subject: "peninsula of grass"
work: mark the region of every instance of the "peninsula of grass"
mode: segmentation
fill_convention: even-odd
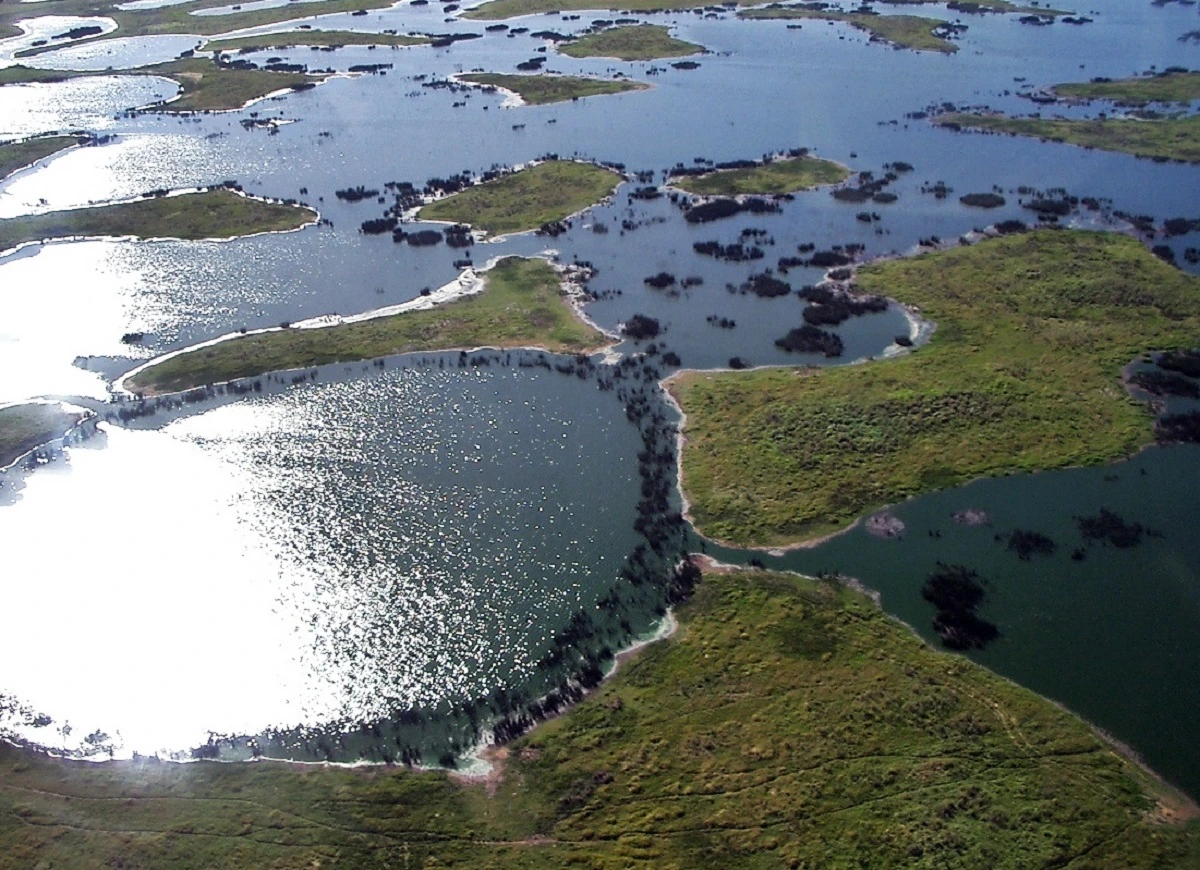
[[[960,657],[934,651],[859,595],[832,583],[757,572],[707,575],[679,614],[677,634],[648,647],[582,703],[498,753],[498,772],[485,782],[456,781],[446,774],[382,767],[362,769],[263,763],[73,762],[0,743],[0,866],[231,868],[342,866],[375,867],[990,867],[1166,868],[1195,866],[1200,832],[1195,823],[1164,823],[1170,813],[1195,809],[1111,749],[1070,713]]]
[[[540,347],[553,352],[586,352],[604,346],[610,339],[578,318],[562,294],[561,278],[545,260],[509,257],[501,261],[485,274],[486,285],[483,292],[428,309],[322,328],[286,329],[239,337],[172,357],[141,371],[125,385],[128,390],[150,394],[173,392],[282,370],[299,369],[331,363],[355,361],[402,353],[469,347]]]
[[[49,136],[0,144],[0,181],[17,171],[65,149],[90,141],[88,136]]]
[[[945,21],[917,16],[905,15],[884,15],[855,12],[841,12],[834,9],[815,9],[802,6],[781,6],[773,5],[739,13],[740,17],[748,19],[807,19],[842,22],[868,33],[873,41],[877,40],[889,43],[901,48],[950,54],[958,51],[959,46],[934,32],[949,25]]]
[[[61,436],[82,419],[83,415],[79,412],[67,411],[59,404],[30,403],[0,408],[0,468],[8,466],[23,454]]]
[[[152,75],[170,79],[180,86],[179,98],[149,107],[145,111],[166,112],[218,111],[236,110],[251,102],[276,92],[303,88],[325,80],[325,76],[302,73],[238,68],[215,63],[212,59],[192,57],[131,70],[113,71],[63,71],[43,70],[17,65],[0,70],[0,85],[24,83],[52,83],[85,76],[136,75]]]
[[[1059,96],[1077,99],[1091,100],[1096,99],[1112,101],[1125,106],[1141,106],[1152,102],[1175,103],[1189,103],[1200,99],[1200,72],[1171,72],[1163,74],[1114,80],[1059,84],[1051,89]]]
[[[970,14],[982,14],[986,13],[1036,15],[1040,17],[1052,17],[1071,16],[1072,12],[1038,6],[1018,5],[1007,0],[961,0],[957,0],[952,8],[953,11]],[[887,5],[924,5],[941,4],[945,0],[880,0]]]
[[[613,193],[623,179],[617,172],[592,164],[565,160],[549,160],[492,181],[470,187],[421,208],[418,219],[469,224],[475,229],[494,234],[524,232],[558,221],[597,203]]]
[[[281,32],[250,36],[223,38],[208,42],[200,49],[205,52],[227,52],[314,46],[324,48],[334,48],[350,46],[403,46],[425,45],[431,42],[429,37],[408,35],[343,31],[306,30]]]
[[[704,47],[671,37],[668,27],[657,25],[637,25],[616,27],[589,34],[578,39],[558,45],[558,50],[563,54],[576,58],[590,58],[594,57],[613,58],[625,61],[635,61],[684,57],[704,52]]]
[[[647,89],[648,84],[624,79],[616,80],[577,76],[540,74],[534,75],[489,73],[470,73],[457,76],[460,81],[471,84],[501,88],[514,93],[527,104],[540,105],[573,100],[592,96],[616,94]]]
[[[24,243],[70,237],[98,237],[175,238],[187,240],[223,239],[259,233],[296,229],[317,220],[317,213],[305,207],[271,202],[240,195],[230,190],[217,189],[173,196],[161,196],[131,202],[30,215],[0,220],[0,251],[8,250]]]
[[[693,194],[709,196],[768,195],[792,193],[843,181],[850,175],[850,170],[839,163],[806,155],[770,161],[755,167],[721,170],[697,176],[679,176],[671,179],[670,185]]]
[[[739,545],[772,546],[794,544],[842,529],[866,512],[920,494],[962,484],[978,477],[1102,463],[1128,456],[1153,440],[1151,412],[1128,395],[1119,382],[1122,368],[1144,351],[1194,345],[1200,332],[1200,281],[1165,264],[1132,238],[1114,233],[1045,230],[982,241],[976,245],[863,267],[856,278],[863,291],[890,296],[916,307],[938,326],[929,345],[908,355],[849,367],[685,374],[670,385],[687,416],[682,463],[683,484],[695,523],[704,534]]]
[[[1140,157],[1200,163],[1200,116],[1152,120],[1120,118],[1084,119],[1065,119],[1015,118],[997,114],[948,113],[937,117],[934,123],[952,129],[966,129],[1033,137],[1095,149],[1120,152]]]

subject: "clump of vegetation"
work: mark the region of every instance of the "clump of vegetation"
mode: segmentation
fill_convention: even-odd
[[[821,329],[810,324],[806,324],[791,330],[783,337],[775,341],[776,346],[786,351],[801,353],[818,353],[828,358],[840,357],[844,349],[842,340],[838,335]]]
[[[1100,543],[1109,544],[1119,549],[1127,549],[1139,546],[1144,535],[1155,536],[1159,534],[1138,523],[1127,523],[1120,515],[1102,506],[1099,513],[1093,516],[1076,516],[1075,521],[1086,544]]]
[[[959,565],[949,565],[938,562],[935,571],[930,574],[922,588],[922,597],[937,608],[932,625],[946,647],[959,650],[982,649],[999,636],[997,627],[978,616],[976,610],[985,597],[984,583],[976,571]]]
[[[647,89],[650,85],[626,79],[604,79],[588,77],[560,75],[526,75],[491,73],[469,73],[459,77],[460,81],[479,85],[485,88],[502,88],[517,94],[526,104],[541,105],[600,95],[616,94]]]
[[[805,154],[757,163],[747,167],[720,169],[708,172],[673,176],[670,183],[674,186],[694,194],[710,196],[769,195],[785,194],[841,182],[851,173],[844,165]]]
[[[551,222],[561,221],[576,212],[595,204],[611,194],[622,179],[617,172],[592,164],[565,160],[549,160],[511,174],[467,188],[421,208],[418,218],[464,224],[493,234],[529,231]]]
[[[1161,443],[1200,443],[1200,411],[1193,410],[1174,414],[1165,415],[1157,421],[1155,430],[1157,438]]]
[[[1157,369],[1136,371],[1128,378],[1131,384],[1153,394],[1200,398],[1200,385],[1194,379],[1173,371],[1165,371]]]
[[[661,328],[657,319],[641,314],[635,314],[621,326],[621,330],[624,335],[635,340],[643,340],[656,337],[660,334]]]
[[[568,42],[558,44],[557,50],[566,55],[576,58],[602,57],[630,61],[649,60],[690,56],[704,51],[702,46],[671,37],[668,27],[657,25],[635,25],[603,29]]]
[[[608,339],[579,320],[562,297],[559,276],[546,261],[505,258],[487,273],[484,292],[423,311],[412,311],[381,318],[318,329],[291,329],[239,337],[181,354],[142,370],[127,386],[131,390],[150,393],[174,392],[284,370],[307,368],[328,363],[369,359],[398,353],[468,346],[505,347],[539,345],[549,350],[579,352],[602,346]]]
[[[1050,537],[1035,531],[1016,529],[1007,536],[1007,548],[1012,551],[1023,561],[1030,561],[1033,555],[1052,556],[1056,549],[1056,544]]]
[[[1191,378],[1200,378],[1200,351],[1189,350],[1165,352],[1157,357],[1156,364],[1162,369],[1178,373]]]
[[[787,282],[779,279],[768,273],[764,272],[752,274],[741,286],[741,291],[745,293],[751,293],[761,298],[774,298],[791,294],[792,288]]]
[[[177,238],[193,240],[215,238],[227,238],[263,232],[290,230],[314,221],[317,216],[311,209],[284,203],[274,203],[240,195],[232,190],[221,189],[170,196],[159,195],[133,202],[54,212],[0,220],[0,250],[6,250],[27,242],[77,236],[132,236],[140,238]]]
[[[965,205],[973,207],[988,209],[1001,207],[1006,204],[1006,199],[1002,196],[995,193],[988,192],[986,193],[970,193],[960,197],[960,202]]]
[[[1098,78],[1086,83],[1070,83],[1054,85],[1053,92],[1062,97],[1091,100],[1095,99],[1110,100],[1125,106],[1142,106],[1152,102],[1187,103],[1200,99],[1200,72],[1192,72],[1176,67],[1152,75],[1114,80],[1103,78]]]
[[[421,35],[406,35],[391,33],[377,33],[350,31],[297,30],[242,37],[228,37],[206,42],[201,50],[207,52],[242,52],[267,49],[280,49],[301,46],[315,46],[325,48],[366,45],[397,46],[427,45],[432,41],[429,37]]]
[[[758,214],[777,212],[781,210],[777,204],[765,199],[754,197],[749,197],[744,199],[718,198],[687,207],[683,214],[687,223],[706,223],[730,217],[743,212]]]
[[[806,371],[765,370],[743,373],[690,373],[676,377],[670,387],[688,416],[681,470],[694,521],[707,536],[743,545],[777,546],[839,530],[863,514],[923,492],[959,485],[977,477],[1108,462],[1129,455],[1153,439],[1150,410],[1129,401],[1118,380],[1129,361],[1156,347],[1191,347],[1200,331],[1200,281],[1158,261],[1136,240],[1118,233],[1043,230],[988,239],[974,245],[858,267],[858,287],[914,305],[938,326],[929,343],[914,353],[857,366]],[[1185,431],[1160,425],[1160,437]]]
[[[957,52],[958,46],[946,38],[957,30],[956,26],[943,20],[907,15],[880,15],[872,11],[841,11],[823,2],[787,5],[773,4],[739,13],[740,17],[751,19],[809,19],[842,22],[870,34],[871,40],[892,44],[901,48],[950,54]]]

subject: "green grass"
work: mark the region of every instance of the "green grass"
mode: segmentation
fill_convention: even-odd
[[[629,80],[612,80],[578,76],[538,74],[530,75],[487,73],[470,73],[457,76],[461,81],[478,85],[499,87],[514,92],[527,104],[540,105],[579,99],[591,96],[615,94],[646,89],[650,86],[643,83]]]
[[[595,349],[608,343],[608,338],[579,319],[562,297],[559,275],[544,261],[506,258],[487,273],[484,292],[429,309],[319,329],[290,329],[237,338],[176,356],[143,371],[125,386],[131,390],[152,393],[172,392],[281,370],[303,368],[335,362],[354,361],[407,352],[482,346],[499,347],[538,346],[555,352],[578,352]]]
[[[808,9],[796,6],[773,6],[739,13],[740,17],[751,19],[805,19],[844,22],[871,35],[872,40],[881,40],[900,47],[921,51],[932,51],[949,54],[959,51],[956,44],[933,33],[934,29],[947,23],[941,20],[909,15],[882,15]]]
[[[125,203],[46,213],[0,220],[0,250],[7,250],[26,242],[77,236],[133,236],[139,238],[178,238],[190,240],[234,237],[262,232],[294,229],[316,219],[316,213],[307,208],[264,201],[239,195],[231,191],[220,189],[209,191],[148,199]]]
[[[832,584],[764,573],[709,575],[679,613],[680,631],[643,651],[588,700],[509,747],[502,778],[485,785],[458,783],[439,773],[250,764],[60,761],[0,743],[0,866],[226,868],[375,867],[594,868],[985,867],[1162,868],[1196,866],[1198,828],[1152,822],[1157,797],[1152,780],[1105,745],[1078,718],[968,661],[933,650],[856,594]]]
[[[202,47],[202,51],[226,52],[243,50],[278,49],[301,46],[336,47],[372,45],[395,46],[408,46],[429,44],[431,40],[425,36],[367,33],[363,32],[311,30],[219,39],[207,43]]]
[[[0,408],[0,467],[7,466],[24,453],[60,436],[81,419],[81,413],[64,411],[61,405],[53,404],[33,403]]]
[[[843,528],[866,511],[925,492],[957,486],[977,477],[1101,463],[1130,454],[1152,440],[1150,413],[1126,394],[1119,381],[1120,369],[1139,354],[1152,349],[1194,345],[1200,333],[1200,281],[1162,263],[1133,238],[1117,234],[1046,230],[985,241],[973,246],[862,267],[857,278],[862,289],[917,306],[938,325],[930,345],[903,357],[832,369],[785,369],[685,375],[672,388],[688,416],[682,463],[684,484],[695,520],[702,533],[737,544],[771,546],[795,543]]]
[[[169,112],[234,110],[274,92],[323,81],[325,76],[298,73],[240,69],[220,66],[208,58],[187,58],[127,71],[57,71],[41,70],[18,65],[0,70],[0,85],[22,83],[51,83],[84,76],[109,75],[154,75],[171,79],[180,86],[181,92],[178,98],[160,106],[151,107],[146,111],[165,111]]]
[[[667,27],[658,25],[619,26],[597,32],[558,46],[560,53],[576,58],[604,57],[630,61],[647,60],[690,56],[705,51],[701,46],[672,37]]]
[[[21,169],[65,149],[89,141],[87,136],[50,136],[0,144],[0,180]]]
[[[549,222],[559,221],[598,202],[611,194],[623,179],[618,173],[592,164],[552,159],[492,181],[471,187],[421,208],[418,214],[419,219],[471,224],[474,228],[494,234],[521,232],[535,229]]]
[[[1050,120],[1031,118],[1013,118],[1001,115],[952,113],[937,117],[934,122],[943,126],[1034,137],[1096,149],[1121,152],[1147,158],[1176,160],[1194,163],[1200,162],[1200,116],[1157,120],[1128,119]]]
[[[809,156],[803,156],[772,161],[754,168],[719,170],[700,176],[683,176],[671,179],[670,185],[698,195],[720,195],[781,194],[810,189],[817,186],[838,183],[850,176],[850,170],[838,163]]]
[[[1059,96],[1089,100],[1096,99],[1111,100],[1122,105],[1139,106],[1152,102],[1187,103],[1200,99],[1200,72],[1178,72],[1162,75],[1135,77],[1104,82],[1068,83],[1055,85],[1052,90]]]
[[[659,11],[698,8],[708,5],[700,0],[491,0],[473,9],[465,11],[462,18],[478,20],[497,20],[527,15],[550,12],[600,10],[625,11]],[[758,0],[738,0],[745,5],[750,5]]]

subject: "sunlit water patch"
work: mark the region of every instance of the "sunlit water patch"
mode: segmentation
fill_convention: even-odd
[[[639,540],[632,528],[641,437],[614,400],[597,402],[595,384],[546,369],[497,365],[459,368],[443,367],[375,369],[328,382],[291,384],[143,431],[110,428],[105,449],[75,448],[67,463],[38,469],[0,514],[7,551],[14,564],[36,566],[39,584],[6,574],[5,599],[24,617],[0,641],[6,666],[0,688],[55,722],[21,732],[40,743],[83,749],[97,730],[111,739],[92,743],[124,753],[188,749],[205,742],[209,732],[253,734],[267,727],[369,721],[406,709],[521,689],[574,613],[593,607],[614,587],[625,557]],[[62,642],[43,643],[50,626],[70,628]],[[46,530],[55,529],[53,551],[46,550]],[[103,503],[104,519],[90,512]]]
[[[198,37],[183,35],[151,35],[135,37],[115,38],[68,47],[32,57],[25,61],[28,65],[46,69],[90,71],[112,69],[131,69],[175,59],[183,52],[196,48],[199,43]]]

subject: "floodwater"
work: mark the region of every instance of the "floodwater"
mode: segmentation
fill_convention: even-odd
[[[803,303],[795,294],[766,300],[740,290],[750,277],[769,268],[797,289],[822,279],[823,269],[777,267],[804,247],[861,246],[862,258],[910,252],[924,239],[951,240],[1002,219],[1034,220],[1019,200],[1059,187],[1132,214],[1197,218],[1198,169],[1019,138],[950,133],[916,115],[940,104],[1090,116],[1113,106],[1038,107],[1027,95],[1056,83],[1195,64],[1195,8],[1089,0],[1090,25],[1029,27],[1010,15],[966,16],[956,55],[895,51],[842,24],[740,21],[724,12],[629,15],[707,47],[697,69],[559,56],[548,41],[451,17],[434,4],[312,19],[321,28],[481,35],[446,47],[274,50],[247,54],[341,73],[315,89],[262,102],[241,112],[188,116],[127,113],[176,92],[173,82],[139,74],[0,88],[0,137],[13,138],[75,128],[116,135],[104,146],[75,149],[0,183],[0,218],[235,180],[254,195],[300,198],[333,225],[221,243],[83,241],[32,246],[0,257],[0,403],[53,394],[103,400],[108,382],[146,358],[236,330],[399,304],[456,277],[458,260],[544,254],[595,266],[587,315],[609,331],[639,312],[664,325],[660,344],[693,368],[725,367],[735,355],[755,365],[847,363],[887,354],[913,326],[897,306],[837,326],[846,349],[839,359],[785,353],[773,341],[802,323]],[[537,647],[598,596],[632,546],[639,440],[618,406],[589,381],[533,369],[395,368],[336,373],[131,429],[108,423],[108,436],[27,477],[15,503],[0,509],[0,540],[18,542],[55,591],[3,589],[31,615],[14,637],[0,689],[55,718],[36,738],[71,721],[74,734],[120,734],[122,751],[187,750],[207,735],[386,715],[391,709],[536,684]],[[1200,559],[1185,532],[1198,507],[1187,496],[1200,453],[1151,450],[1125,466],[985,482],[897,507],[910,530],[904,541],[880,541],[858,531],[771,564],[853,574],[883,593],[883,605],[928,635],[930,613],[918,590],[934,559],[969,564],[992,581],[984,613],[1004,635],[977,660],[1073,708],[1133,746],[1172,780],[1200,792],[1200,765],[1187,741],[1200,701],[1178,675],[1196,672]],[[778,210],[693,226],[670,199],[637,200],[630,181],[558,236],[518,235],[465,250],[405,245],[357,231],[391,202],[341,202],[335,190],[489,170],[550,154],[611,162],[661,183],[672,166],[757,157],[800,146],[879,177],[897,160],[914,166],[889,186],[895,203],[842,204],[823,189],[797,195]],[[550,106],[502,108],[502,95],[426,85],[472,69],[505,72],[544,55],[548,72],[630,76],[653,89]],[[1076,563],[1072,516],[1106,505],[1164,533],[1132,551],[1098,551]],[[1023,563],[991,538],[1016,526],[1044,531],[1060,543],[1056,557]],[[166,59],[193,38],[127,43],[121,64]],[[509,25],[568,33],[611,15],[527,16]],[[758,245],[762,259],[726,263],[694,252],[701,241]],[[35,19],[29,35],[0,43],[0,58],[78,23]],[[947,516],[970,501],[992,513],[992,529],[956,527]],[[987,213],[961,205],[959,195],[1001,188],[1009,203]],[[90,55],[102,69],[121,45],[104,42],[34,58]],[[650,289],[643,279],[664,271],[697,281],[676,292]],[[65,621],[73,627],[60,652],[28,655]],[[1181,259],[1200,234],[1164,240]],[[345,75],[360,64],[390,64],[380,75]],[[1074,226],[1121,226],[1085,212]],[[241,121],[293,120],[270,132]],[[917,13],[955,19],[938,4]],[[361,690],[346,683],[349,673],[367,674]]]

